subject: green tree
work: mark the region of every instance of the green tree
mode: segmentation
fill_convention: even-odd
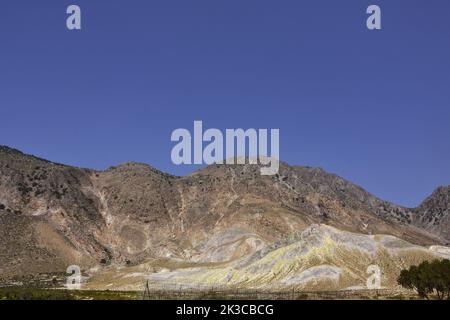
[[[400,285],[408,289],[415,290],[421,298],[429,299],[430,294],[435,294],[439,300],[450,299],[450,260],[445,259],[443,260],[435,260],[431,262],[425,261],[418,266],[412,266],[408,269],[402,270],[397,280]]]

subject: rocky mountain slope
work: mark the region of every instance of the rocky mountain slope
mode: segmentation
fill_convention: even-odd
[[[246,255],[224,263],[205,262],[201,263],[189,263],[167,259],[150,260],[144,263],[128,268],[111,266],[99,272],[93,272],[89,282],[85,287],[92,289],[107,288],[125,290],[139,290],[146,279],[153,290],[210,290],[211,288],[227,290],[246,288],[275,292],[297,290],[336,291],[342,289],[367,289],[367,279],[373,274],[370,268],[380,268],[380,288],[393,288],[397,286],[396,279],[401,270],[411,265],[418,265],[421,261],[439,258],[450,258],[450,248],[435,246],[428,248],[414,245],[392,236],[384,235],[366,235],[342,231],[325,225],[314,225],[282,241],[262,246],[252,254]]]
[[[217,268],[235,268],[250,257],[262,259],[270,252],[301,243],[298,237],[312,225],[320,225],[320,229],[371,237],[380,234],[390,235],[401,241],[423,246],[442,245],[449,241],[449,188],[440,188],[417,209],[407,209],[379,199],[344,179],[317,168],[290,166],[282,162],[279,174],[272,176],[260,176],[258,165],[213,165],[184,177],[171,176],[144,164],[128,163],[102,171],[76,168],[54,163],[28,155],[7,147],[0,147],[0,278],[44,272],[64,272],[67,266],[76,264],[95,273],[94,279],[121,269],[145,268],[150,273],[168,269],[205,268],[211,272]],[[307,264],[301,265],[301,249],[294,249],[291,262],[286,261],[286,279],[306,270]],[[243,274],[233,273],[234,284],[248,284]],[[425,252],[423,258],[434,256],[435,252],[422,248]],[[256,283],[264,283],[264,271]],[[293,260],[296,267],[287,267]],[[273,270],[267,266],[261,270]],[[333,272],[325,268],[325,273]]]
[[[431,232],[439,235],[450,242],[450,186],[445,187],[438,187],[419,207],[414,210],[414,219],[413,223]]]

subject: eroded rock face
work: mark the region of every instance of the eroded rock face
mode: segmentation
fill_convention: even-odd
[[[414,210],[415,214],[414,223],[423,228],[431,232],[439,235],[445,238],[448,245],[450,242],[450,186],[445,187],[440,187],[433,192],[419,207]]]
[[[77,264],[86,269],[96,266],[131,266],[163,259],[191,264],[214,264],[243,263],[249,257],[255,259],[274,248],[285,245],[313,224],[325,224],[344,231],[368,235],[388,234],[418,245],[442,245],[448,238],[448,193],[439,191],[417,209],[408,209],[380,200],[357,186],[337,176],[316,168],[296,167],[282,163],[278,175],[261,177],[258,165],[214,165],[184,177],[177,177],[163,173],[145,164],[128,163],[103,171],[75,168],[43,160],[6,147],[0,147],[0,277],[40,272],[64,271],[68,265]],[[309,272],[329,275],[332,279],[339,270],[320,268]],[[309,277],[305,275],[289,278],[288,283]]]
[[[96,289],[107,287],[122,290],[139,290],[146,280],[150,287],[157,290],[209,290],[213,288],[221,290],[246,289],[276,291],[306,290],[333,291],[344,289],[366,289],[371,268],[379,271],[379,288],[396,288],[399,272],[407,266],[438,258],[450,258],[450,249],[443,247],[435,247],[427,248],[411,244],[394,236],[382,235],[366,235],[341,231],[335,228],[324,225],[315,225],[282,242],[261,245],[253,254],[245,255],[225,263],[194,263],[188,264],[171,260],[154,260],[129,268],[109,268],[100,272],[93,272],[90,281],[85,288]]]

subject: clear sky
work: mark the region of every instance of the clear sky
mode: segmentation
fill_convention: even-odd
[[[407,206],[416,206],[437,186],[450,184],[450,1],[446,0],[310,0],[306,1],[246,0],[94,0],[2,0],[0,7],[0,143],[55,161],[78,166],[102,169],[127,161],[145,162],[161,170],[180,175],[194,171],[193,167],[172,165],[170,154],[173,144],[169,138],[175,128],[192,128],[194,120],[202,120],[206,128],[280,128],[280,158],[291,164],[317,166],[355,182],[380,197]],[[382,31],[369,31],[366,27],[366,7],[377,3],[382,9]],[[69,4],[78,4],[82,10],[82,31],[66,30],[66,9]]]

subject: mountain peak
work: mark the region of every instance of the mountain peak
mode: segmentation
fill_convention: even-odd
[[[448,186],[440,186],[415,209],[416,223],[420,226],[435,233],[440,234],[450,242],[450,185]]]

